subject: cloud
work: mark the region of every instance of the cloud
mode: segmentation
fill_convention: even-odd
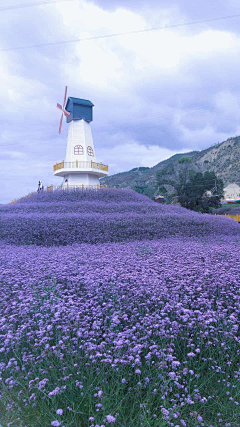
[[[103,148],[99,149],[99,159],[107,159],[109,166],[109,171],[110,175],[114,170],[114,173],[122,172],[139,166],[151,167],[155,165],[159,162],[168,158],[177,153],[176,152],[165,148],[160,147],[157,145],[151,145],[147,147],[142,145],[135,141],[128,141],[128,143],[124,143],[124,135],[119,134],[114,136],[119,142],[116,146],[111,148],[107,150]],[[178,151],[181,152],[186,152],[191,150]]]
[[[2,191],[2,203],[32,190],[40,178],[46,184],[59,183],[59,179],[53,176],[52,165],[64,159],[68,126],[64,123],[61,136],[57,135],[60,113],[56,108],[56,102],[62,103],[65,84],[69,86],[68,95],[92,100],[95,106],[92,127],[97,156],[104,164],[109,163],[111,174],[138,166],[151,166],[178,152],[204,149],[213,144],[239,133],[239,105],[240,85],[238,71],[240,64],[240,41],[239,30],[234,20],[219,22],[94,40],[15,51],[0,52],[0,100],[1,104],[0,133],[2,156],[1,170],[8,185]],[[135,31],[216,16],[211,3],[206,10],[206,0],[196,5],[187,0],[149,1],[148,6],[142,1],[100,1],[90,2],[82,0],[78,2],[69,2],[1,13],[0,18],[1,31],[0,48],[63,41],[128,31]],[[226,14],[226,3],[218,0],[218,16]],[[236,13],[237,6],[233,0],[228,3],[229,10],[227,14]]]

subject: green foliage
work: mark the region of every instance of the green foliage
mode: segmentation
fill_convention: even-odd
[[[165,198],[166,204],[171,204],[173,199],[176,195],[175,193],[168,193]]]
[[[149,169],[149,167],[137,167],[132,169],[128,172],[141,171],[139,172],[145,171]]]
[[[184,164],[189,163],[193,160],[191,158],[187,157],[183,157],[179,159],[178,162],[180,164]]]
[[[167,191],[164,185],[162,186],[161,186],[158,188],[159,192],[160,195],[164,195],[167,194]]]
[[[164,184],[168,184],[173,185],[174,183],[174,181],[168,177],[170,176],[168,175],[173,175],[175,172],[174,166],[172,163],[167,165],[166,166],[156,173],[156,178],[158,187],[159,186],[163,186]]]
[[[203,174],[200,172],[190,174],[189,179],[181,188],[178,195],[179,197],[179,201],[182,206],[195,211],[208,213],[214,208],[220,207],[220,201],[223,196],[223,181],[220,179],[218,179],[214,172],[207,171]]]
[[[140,171],[144,171],[149,169],[149,167],[139,167],[138,170]]]

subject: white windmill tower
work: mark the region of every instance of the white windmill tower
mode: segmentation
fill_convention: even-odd
[[[55,176],[61,176],[64,178],[63,187],[71,188],[75,187],[90,188],[88,187],[96,188],[100,187],[99,178],[108,175],[108,166],[101,163],[97,163],[95,153],[90,124],[92,120],[92,109],[94,105],[88,100],[70,97],[67,98],[67,88],[66,86],[63,106],[57,103],[57,106],[62,112],[59,129],[59,135],[61,132],[61,127],[64,113],[69,124],[66,154],[65,160],[53,166]]]

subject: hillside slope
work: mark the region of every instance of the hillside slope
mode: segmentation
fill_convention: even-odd
[[[218,177],[222,179],[225,185],[232,182],[240,182],[240,136],[233,138],[229,138],[228,140],[201,151],[194,151],[182,154],[177,154],[166,160],[165,160],[150,168],[135,168],[129,171],[106,177],[101,180],[101,184],[106,185],[110,187],[119,186],[123,188],[135,188],[137,181],[141,180],[145,180],[145,184],[149,187],[156,187],[156,173],[168,166],[174,166],[181,157],[189,157],[192,159],[192,163],[198,170],[203,172],[207,171],[214,171]]]
[[[56,191],[51,193],[47,192],[33,195],[14,204],[7,205],[1,208],[1,221],[0,236],[2,241],[8,244],[25,245],[35,244],[42,246],[67,245],[75,243],[84,243],[125,242],[145,240],[155,240],[172,236],[184,238],[191,237],[202,237],[240,235],[239,225],[234,221],[225,218],[199,214],[177,206],[168,205],[162,206],[143,196],[131,190],[113,189],[104,189],[96,191],[92,190],[86,191]]]
[[[1,390],[0,409],[2,426],[105,427],[214,427],[240,427],[240,334],[240,289],[239,282],[240,260],[240,227],[236,221],[223,217],[192,212],[178,206],[160,205],[132,190],[103,189],[96,191],[60,191],[36,193],[14,204],[1,207],[0,286],[1,315],[0,328],[0,372]]]

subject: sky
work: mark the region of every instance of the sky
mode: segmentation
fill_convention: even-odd
[[[232,136],[240,135],[240,17],[215,20],[219,18],[240,14],[239,0],[202,0],[198,2],[187,0],[97,0],[90,1],[71,0],[50,4],[35,0],[9,0],[0,6],[0,92],[1,112],[0,116],[1,170],[0,203],[8,203],[37,189],[39,179],[46,185],[61,185],[62,178],[53,176],[53,165],[65,159],[68,125],[64,122],[60,136],[58,130],[61,113],[56,107],[57,102],[62,104],[66,84],[69,96],[92,100],[94,105],[92,131],[97,160],[109,165],[110,175],[140,166],[153,166],[176,153],[205,149]],[[125,35],[64,43],[69,41],[114,34],[129,33]],[[169,27],[154,31],[136,32],[158,27]]]

